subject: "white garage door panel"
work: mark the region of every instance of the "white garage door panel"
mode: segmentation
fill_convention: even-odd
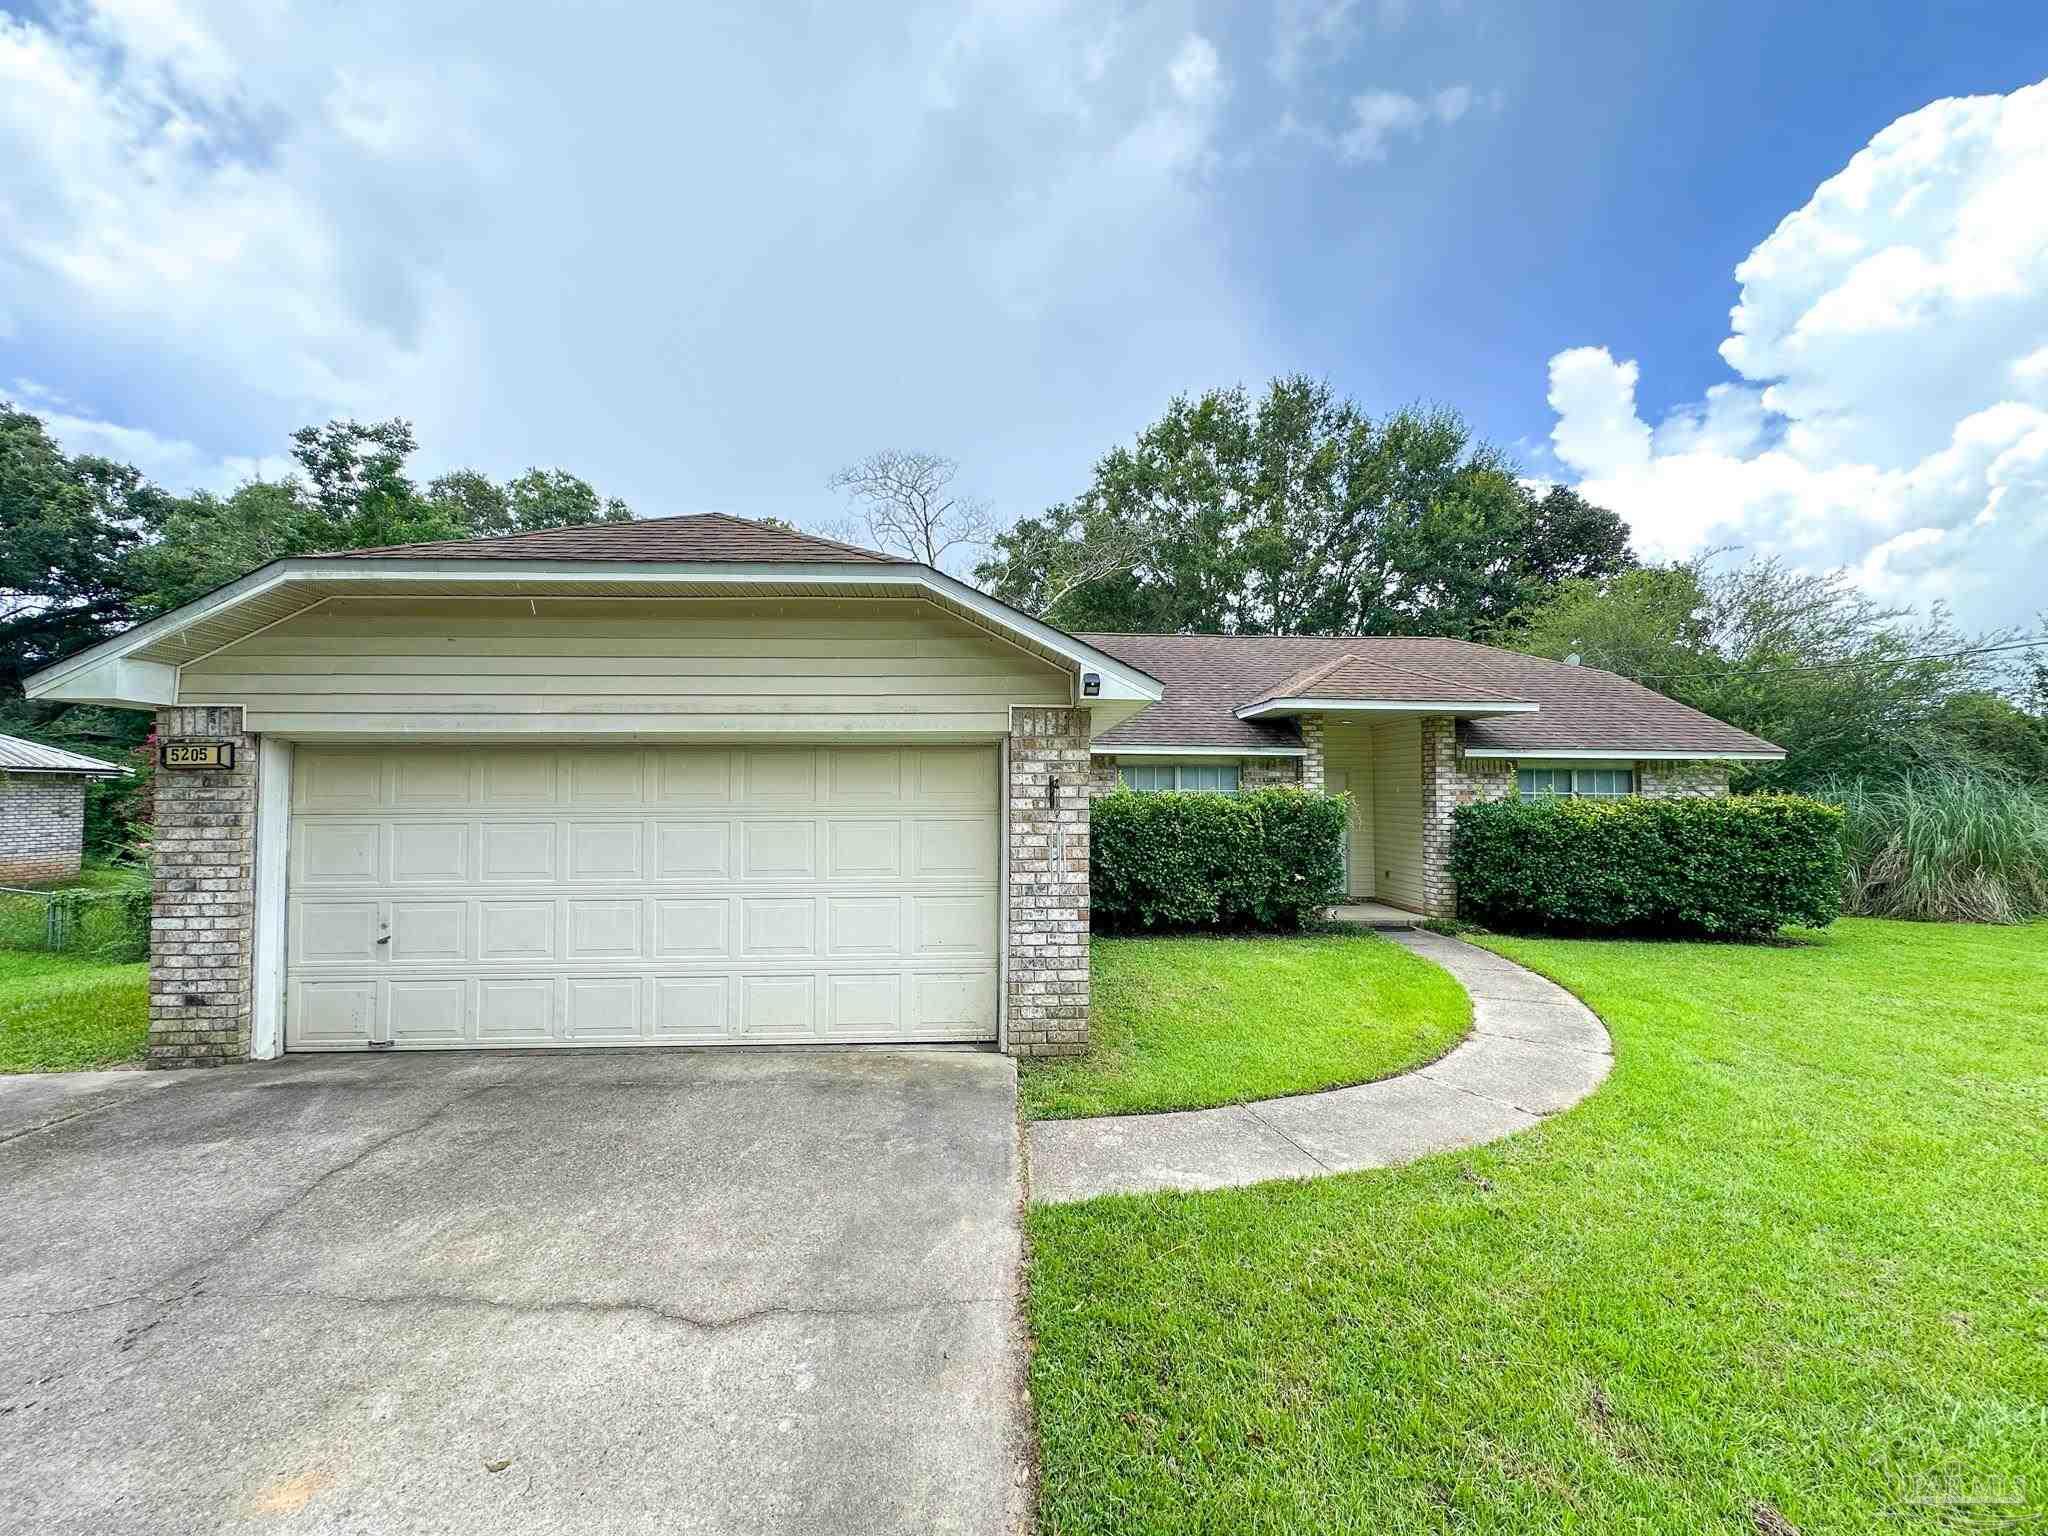
[[[294,1050],[356,1049],[387,1040],[399,1048],[617,1044],[993,1040],[996,1027],[998,832],[996,752],[991,748],[507,749],[300,750],[295,754],[288,924],[287,1044]]]

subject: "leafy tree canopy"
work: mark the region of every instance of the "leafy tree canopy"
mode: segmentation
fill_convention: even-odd
[[[123,746],[144,728],[144,717],[69,706],[27,703],[20,691],[23,676],[139,621],[210,591],[275,558],[356,548],[630,520],[630,508],[562,469],[533,469],[501,485],[474,469],[451,472],[420,489],[406,472],[418,445],[408,422],[338,420],[293,434],[294,473],[279,481],[251,481],[225,497],[204,491],[178,495],[152,485],[131,467],[95,457],[66,455],[36,416],[0,401],[0,730],[80,745]]]
[[[1829,781],[1894,778],[1934,763],[2012,773],[2047,783],[2048,719],[2023,707],[2029,673],[2039,660],[2012,630],[1969,637],[1939,608],[1926,617],[1873,601],[1840,573],[1799,573],[1770,558],[1728,565],[1711,555],[1683,563],[1634,569],[1603,579],[1572,579],[1527,616],[1517,643],[1525,651],[1611,670],[1786,747],[1787,761],[1746,770],[1738,782],[1806,788]]]
[[[999,535],[976,575],[994,595],[1070,629],[1183,632],[1436,634],[1485,638],[1562,580],[1603,578],[1634,564],[1622,520],[1560,487],[1539,497],[1450,409],[1409,408],[1376,421],[1321,381],[1295,375],[1274,380],[1257,398],[1241,387],[1174,399],[1161,419],[1100,461],[1085,492]]]

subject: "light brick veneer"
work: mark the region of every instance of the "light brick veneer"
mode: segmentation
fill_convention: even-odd
[[[158,741],[233,741],[237,751],[233,770],[160,771],[156,778],[153,907],[150,964],[149,1066],[157,1067],[209,1066],[247,1058],[251,1032],[254,844],[258,753],[255,738],[245,734],[239,706],[165,708],[157,716]]]
[[[1647,797],[1677,798],[1681,797],[1712,798],[1726,796],[1729,791],[1729,769],[1727,764],[1707,761],[1643,761],[1635,765],[1637,792]]]
[[[1298,726],[1306,754],[1300,761],[1299,782],[1304,789],[1322,793],[1326,785],[1325,716],[1315,714],[1299,716]]]
[[[1253,758],[1241,760],[1239,786],[1246,791],[1276,787],[1297,788],[1302,784],[1303,760],[1290,758]]]
[[[38,773],[0,773],[0,884],[18,884],[61,879],[79,872],[81,865],[85,777]]]
[[[1015,1055],[1064,1055],[1084,1053],[1088,1042],[1090,887],[1090,804],[1099,782],[1091,766],[1086,710],[1017,708],[1012,710],[1008,768],[1007,1015],[1008,1050]]]
[[[1456,891],[1450,868],[1455,810],[1462,805],[1507,798],[1516,791],[1515,764],[1510,760],[1465,757],[1458,741],[1455,719],[1439,715],[1421,720],[1424,912],[1446,918],[1456,914]]]

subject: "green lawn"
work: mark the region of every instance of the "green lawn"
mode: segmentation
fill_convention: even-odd
[[[0,1073],[58,1071],[109,1066],[142,1059],[147,1029],[147,963],[105,964],[68,955],[0,950]]]
[[[1053,1532],[1844,1532],[1954,1530],[1912,1499],[2016,1495],[2048,1515],[2048,925],[1998,929],[1847,920],[1809,943],[1763,946],[1487,939],[1583,996],[1609,1024],[1618,1050],[1613,1077],[1582,1106],[1504,1143],[1395,1170],[1203,1195],[1117,1198],[1029,1214],[1044,1531]]]
[[[1195,1108],[1275,1097],[1371,1080],[1411,1068],[1446,1052],[1470,1026],[1470,1003],[1446,973],[1382,938],[1362,933],[1279,937],[1097,938],[1090,946],[1093,997],[1090,1052],[1081,1058],[1026,1060],[1020,1068],[1020,1102],[1026,1119],[1043,1119]]]

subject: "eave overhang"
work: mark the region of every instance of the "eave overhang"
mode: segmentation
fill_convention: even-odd
[[[1781,761],[1786,755],[1784,751],[1677,749],[1649,749],[1627,746],[1559,749],[1550,747],[1498,748],[1463,747],[1461,751],[1464,757],[1487,759],[1531,759],[1577,761],[1595,760],[1610,761]]]
[[[30,676],[23,685],[28,697],[151,709],[177,701],[177,669],[330,599],[353,597],[618,597],[695,598],[918,597],[1073,674],[1075,706],[1093,709],[1102,730],[1164,696],[1160,680],[929,567],[916,564],[564,561],[444,559],[341,559],[305,557],[276,561],[208,594]],[[1098,691],[1084,693],[1084,678],[1093,674]]]

